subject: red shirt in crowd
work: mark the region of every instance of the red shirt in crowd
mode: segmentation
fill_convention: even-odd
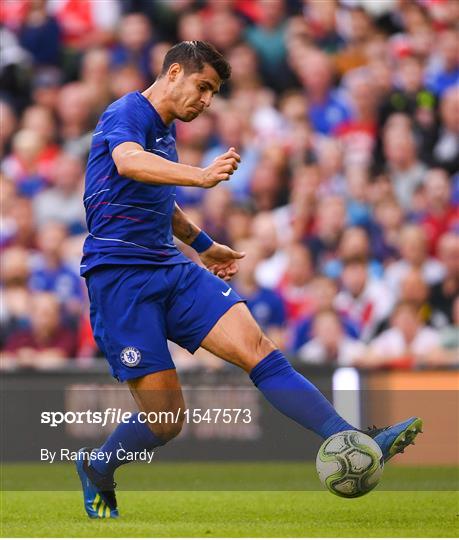
[[[74,334],[68,328],[60,327],[47,339],[43,341],[38,341],[32,330],[20,330],[12,333],[5,344],[4,351],[13,353],[23,348],[29,348],[39,351],[43,351],[49,349],[58,349],[64,352],[65,357],[70,358],[74,356],[76,347],[75,338]]]

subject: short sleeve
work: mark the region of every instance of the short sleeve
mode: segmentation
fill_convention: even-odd
[[[118,145],[126,142],[133,142],[138,144],[145,148],[146,144],[146,138],[148,129],[142,110],[138,110],[135,102],[126,100],[123,105],[112,110],[107,110],[103,119],[103,127],[104,137],[109,147],[110,155]]]

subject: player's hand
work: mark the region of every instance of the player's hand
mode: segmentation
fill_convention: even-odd
[[[241,158],[233,146],[228,151],[216,158],[211,165],[201,170],[202,174],[198,187],[209,188],[213,187],[223,181],[227,181],[237,168]]]
[[[199,254],[201,260],[207,268],[210,271],[222,279],[228,281],[237,273],[238,269],[237,260],[243,258],[246,254],[243,252],[238,252],[224,245],[214,242],[210,248]]]

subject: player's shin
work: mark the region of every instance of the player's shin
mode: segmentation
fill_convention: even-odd
[[[90,466],[102,475],[112,475],[119,466],[130,461],[129,456],[135,452],[139,452],[143,450],[150,450],[163,445],[167,442],[156,436],[139,415],[139,413],[134,413],[130,418],[128,422],[120,423],[104,443],[98,450],[97,455],[97,459],[91,459]]]
[[[339,415],[330,403],[314,385],[295,370],[279,350],[274,350],[253,368],[250,375],[252,381],[271,404],[281,412],[294,420],[304,427],[313,431],[325,439],[337,432],[355,429]]]

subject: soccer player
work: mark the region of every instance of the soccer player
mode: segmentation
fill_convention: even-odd
[[[174,120],[191,121],[209,107],[213,96],[230,76],[230,65],[209,43],[188,40],[176,45],[166,53],[161,73],[155,82],[143,92],[132,92],[111,104],[102,115],[95,129],[87,167],[84,199],[89,233],[84,246],[81,273],[85,277],[89,291],[91,323],[96,341],[108,360],[114,377],[121,382],[127,382],[141,412],[184,411],[184,404],[179,381],[167,344],[168,338],[193,353],[200,346],[246,371],[254,384],[273,406],[290,418],[324,438],[352,427],[339,415],[316,387],[295,371],[275,344],[262,333],[243,301],[227,282],[237,271],[237,260],[245,255],[215,242],[191,221],[174,200],[176,185],[210,188],[229,180],[241,160],[235,148],[230,148],[205,169],[179,164],[176,150]],[[135,452],[164,445],[180,432],[183,418],[176,423],[141,423],[137,412],[128,422],[119,424],[92,459],[82,452],[76,464],[83,488],[85,509],[90,518],[118,517],[113,472],[125,462],[117,457],[116,449]],[[405,448],[421,429],[422,421],[414,417],[392,427],[368,432],[379,444],[386,460]],[[196,250],[207,269],[199,267],[184,256],[174,244],[173,235]]]

